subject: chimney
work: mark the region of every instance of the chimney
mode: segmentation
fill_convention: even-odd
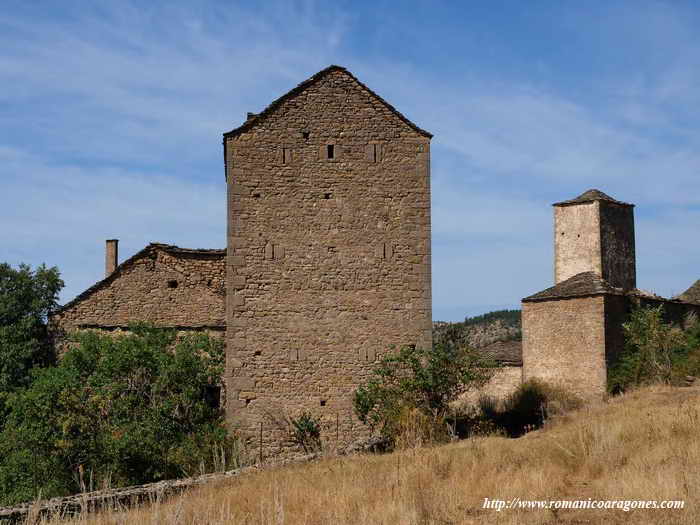
[[[115,270],[117,266],[118,262],[118,239],[106,239],[105,264],[105,278],[112,274]]]

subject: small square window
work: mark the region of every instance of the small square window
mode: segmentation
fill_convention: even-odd
[[[320,402],[320,406],[324,407],[325,405],[326,407],[327,400],[323,399],[321,399]]]
[[[178,281],[176,280],[168,280],[167,283],[167,287],[173,289],[178,287]]]

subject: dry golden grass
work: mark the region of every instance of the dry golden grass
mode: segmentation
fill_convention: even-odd
[[[447,524],[492,523],[517,524],[562,523],[647,523],[700,524],[698,505],[700,490],[700,392],[696,389],[675,389],[659,387],[646,389],[572,413],[544,429],[515,440],[498,437],[475,438],[445,446],[407,450],[382,456],[369,455],[332,459],[249,474],[225,483],[205,487],[148,507],[83,516],[72,522],[46,519],[43,523],[83,523],[92,525],[143,524]],[[485,498],[508,500],[513,497],[538,500],[569,499],[685,500],[685,510],[558,510],[493,510],[481,508]]]

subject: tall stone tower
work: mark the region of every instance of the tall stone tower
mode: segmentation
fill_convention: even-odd
[[[555,260],[555,285],[583,272],[593,272],[613,287],[628,290],[636,288],[635,247],[633,205],[615,200],[599,190],[591,189],[574,199],[554,204],[555,228],[554,236]]]
[[[432,135],[416,126],[342,67],[333,66],[321,71],[224,136],[224,147],[228,193],[226,403],[228,419],[250,437],[250,446],[265,456],[293,451],[288,422],[306,411],[322,419],[322,437],[330,447],[342,446],[365,431],[352,415],[352,396],[358,384],[368,378],[377,359],[393,345],[431,345],[430,140]]]
[[[555,285],[522,300],[522,342],[523,380],[536,378],[562,387],[585,398],[603,396],[607,387],[607,366],[616,360],[624,342],[621,326],[628,309],[627,294],[636,288],[635,252],[633,213],[633,205],[618,201],[593,188],[574,199],[554,204]]]

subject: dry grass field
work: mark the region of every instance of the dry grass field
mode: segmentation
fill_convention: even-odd
[[[495,437],[475,438],[444,446],[411,449],[392,454],[345,457],[248,474],[227,483],[209,486],[145,507],[84,515],[72,521],[46,517],[41,523],[106,525],[127,524],[312,524],[446,524],[635,523],[700,524],[700,391],[695,388],[647,388],[570,414],[518,440]],[[685,500],[684,510],[538,509],[497,510],[483,508],[484,498],[507,500],[516,497],[526,500]]]

